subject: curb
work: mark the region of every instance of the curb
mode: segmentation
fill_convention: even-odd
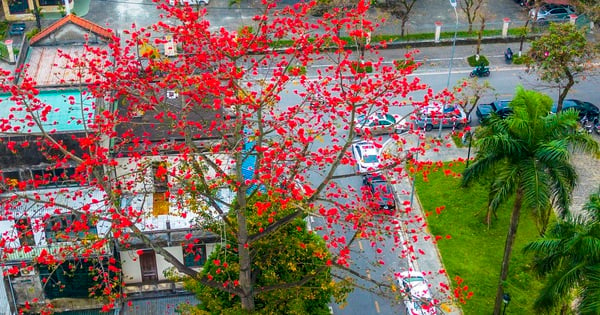
[[[450,46],[454,43],[452,39],[444,39],[437,42],[433,40],[411,41],[399,41],[391,42],[385,45],[376,45],[375,48],[380,49],[400,49],[405,48],[428,47],[441,47]],[[505,38],[496,36],[492,37],[483,37],[481,40],[481,44],[489,44],[508,43],[521,42],[521,36],[509,36]],[[477,44],[478,40],[477,38],[457,38],[454,45],[472,45]],[[542,35],[532,35],[523,37],[525,42],[539,38]]]

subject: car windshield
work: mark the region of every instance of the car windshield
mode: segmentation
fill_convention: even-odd
[[[425,280],[421,277],[407,277],[409,278],[404,278],[404,281],[408,283],[413,282],[422,282]]]
[[[367,163],[377,163],[378,161],[378,159],[376,155],[365,155],[364,158],[364,162]]]

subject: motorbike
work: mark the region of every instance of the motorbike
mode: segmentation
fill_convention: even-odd
[[[490,68],[483,65],[479,65],[481,66],[477,66],[470,74],[470,76],[471,78],[476,76],[479,77],[488,77],[490,74]]]
[[[508,49],[504,52],[505,60],[507,63],[511,63],[513,58],[513,53],[511,49],[512,48],[506,48]]]
[[[583,130],[590,134],[595,130],[598,132],[597,125],[598,127],[597,119],[590,119],[586,116],[583,116],[579,121],[579,123],[582,129]]]

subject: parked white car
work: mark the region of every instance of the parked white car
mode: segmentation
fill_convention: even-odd
[[[172,6],[179,4],[184,7],[186,3],[191,6],[198,5],[208,5],[210,0],[169,0],[169,4]]]
[[[432,295],[429,288],[429,285],[422,273],[413,271],[404,271],[398,276],[397,280],[401,289],[406,295],[404,302],[406,309],[406,314],[417,315],[436,315],[437,311],[433,301]]]
[[[359,141],[359,142],[352,144],[352,153],[356,161],[357,173],[366,173],[376,171],[379,167],[379,146],[375,143],[371,141]]]

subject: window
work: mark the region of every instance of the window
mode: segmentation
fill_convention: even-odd
[[[186,245],[182,245],[185,266],[190,267],[199,267],[203,266],[206,260],[206,244],[188,244]]]
[[[35,246],[35,242],[33,232],[31,226],[31,222],[29,218],[21,218],[23,219],[18,219],[15,223],[15,227],[18,233],[18,235],[21,246]]]
[[[32,169],[30,174],[29,171],[24,171],[22,174],[22,179],[33,182],[34,186],[64,186],[75,185],[79,183],[73,178],[75,174],[75,167],[66,167],[68,168],[44,169]]]
[[[153,195],[153,204],[152,213],[154,217],[161,215],[168,215],[169,213],[169,202],[165,192],[155,192]]]
[[[10,13],[13,14],[20,14],[25,13],[29,11],[29,5],[27,0],[18,0],[14,1],[10,1],[9,8]]]
[[[41,6],[54,6],[63,5],[64,3],[64,1],[60,0],[39,0],[40,7]]]
[[[85,235],[90,233],[97,234],[97,230],[96,225],[91,223],[85,216],[79,218],[71,214],[62,215],[51,217],[45,224],[45,235],[48,243],[57,242],[71,242],[85,237]]]
[[[156,259],[155,251],[151,250],[145,250],[139,255],[140,265],[140,269],[143,282],[150,281],[157,281],[158,277]]]
[[[168,188],[168,183],[167,166],[165,162],[154,162],[152,165],[152,173],[154,176],[154,192],[166,192]]]

